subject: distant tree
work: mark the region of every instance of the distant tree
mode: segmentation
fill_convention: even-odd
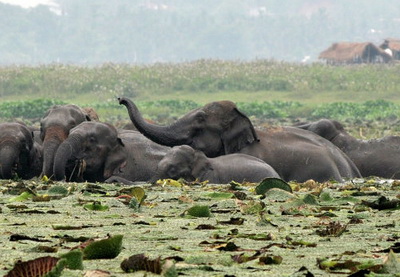
[[[240,59],[248,60],[258,58],[293,61],[301,61],[306,55],[315,60],[320,52],[336,41],[370,41],[378,44],[386,37],[398,37],[400,6],[397,0],[388,0],[383,4],[374,0],[353,1],[349,0],[320,1],[300,0],[283,1],[279,0],[223,0],[219,1],[207,0],[120,0],[116,1],[102,0],[55,0],[61,10],[56,13],[44,6],[27,9],[0,3],[0,25],[2,32],[0,39],[0,64],[48,63],[57,62],[63,63],[96,64],[108,62],[130,63],[178,62],[203,58]]]

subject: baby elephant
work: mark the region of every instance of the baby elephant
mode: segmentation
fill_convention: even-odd
[[[213,158],[208,158],[203,152],[196,150],[186,145],[172,147],[158,164],[157,173],[152,180],[152,183],[159,179],[163,179],[167,178],[176,179],[182,178],[188,181],[193,181],[197,179],[202,182],[207,180],[211,183],[222,184],[232,181],[242,182],[246,181],[251,182],[258,182],[267,177],[272,177],[281,178],[278,174],[270,165],[259,159],[245,154],[231,154],[220,156]]]

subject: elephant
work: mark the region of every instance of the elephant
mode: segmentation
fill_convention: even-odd
[[[187,145],[173,146],[158,164],[157,172],[151,181],[153,183],[157,180],[170,178],[176,180],[180,178],[190,181],[198,180],[202,182],[205,181],[216,184],[226,184],[232,181],[241,182],[259,182],[268,177],[280,178],[277,172],[269,165],[263,161],[255,157],[244,154],[237,153],[224,155],[213,158],[208,158],[202,151],[196,150]]]
[[[41,119],[40,126],[40,137],[43,142],[43,166],[42,175],[52,178],[54,174],[53,170],[54,162],[54,157],[59,146],[68,136],[70,130],[82,122],[87,121],[91,121],[95,114],[94,110],[92,111],[83,109],[73,104],[68,104],[66,105],[55,105],[48,110]]]
[[[360,177],[359,171],[352,161],[338,148],[329,141],[311,132],[293,127],[271,127],[264,130],[256,130],[248,117],[239,110],[233,102],[229,100],[213,102],[189,112],[168,126],[163,126],[149,123],[144,120],[137,107],[131,100],[125,97],[119,97],[119,103],[126,106],[130,118],[138,130],[154,142],[168,146],[187,145],[204,152],[209,158],[232,153],[242,153],[257,157],[273,167],[279,175],[286,181],[294,181],[303,182],[310,179],[320,182],[331,180],[342,181],[346,178]]]
[[[159,145],[146,138],[140,133],[136,131],[126,130],[119,132],[112,124],[92,121],[87,121],[80,124],[72,129],[67,137],[60,145],[56,153],[54,161],[54,176],[55,180],[103,182],[112,178],[124,183],[128,183],[138,181],[148,181],[155,173],[158,164],[170,148],[165,146]],[[70,176],[66,173],[66,169],[75,167],[76,164],[80,164],[81,168],[73,170],[81,173]]]
[[[8,123],[0,123],[0,178],[5,179],[10,179],[14,177],[25,179],[30,179],[36,176],[39,176],[42,169],[42,146],[34,140],[32,131],[23,123],[15,122]]]
[[[330,141],[343,151],[355,164],[363,177],[376,176],[386,178],[391,178],[400,179],[400,136],[388,136],[378,139],[374,139],[366,140],[358,139],[352,136],[346,131],[341,123],[335,120],[323,119],[318,120],[318,121],[306,124],[296,126],[296,127],[313,132]]]

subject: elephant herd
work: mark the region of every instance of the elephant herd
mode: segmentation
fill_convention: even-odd
[[[371,140],[359,140],[348,134],[339,122],[325,119],[297,126],[271,127],[261,130],[256,129],[248,117],[239,110],[232,101],[213,102],[191,111],[170,125],[161,126],[144,119],[135,104],[128,98],[122,97],[118,99],[120,105],[124,105],[132,122],[137,130],[118,129],[111,124],[99,121],[97,114],[91,109],[83,109],[75,105],[57,105],[50,108],[41,119],[39,131],[20,122],[0,123],[0,178],[7,179],[16,177],[26,179],[46,176],[52,179],[79,182],[119,182],[127,184],[138,181],[152,182],[165,178],[207,181],[214,183],[227,183],[233,180],[240,182],[258,182],[267,177],[274,177],[289,181],[303,182],[310,179],[320,182],[335,180],[340,182],[348,178],[375,176],[387,178],[400,178],[400,137],[392,136]]]

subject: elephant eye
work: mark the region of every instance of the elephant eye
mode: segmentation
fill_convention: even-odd
[[[172,178],[176,177],[177,171],[176,167],[174,166],[173,166],[169,168],[168,171],[168,176]]]
[[[90,142],[95,142],[96,139],[94,138],[96,137],[90,136],[89,139]]]

